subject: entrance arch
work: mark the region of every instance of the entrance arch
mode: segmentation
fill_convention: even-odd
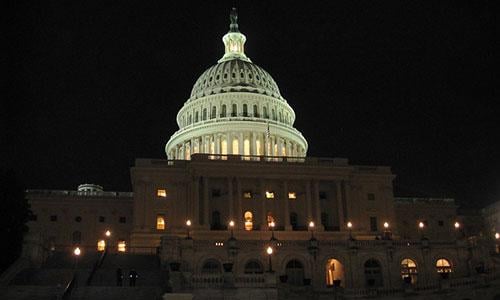
[[[383,281],[381,265],[380,264],[377,260],[373,259],[370,259],[366,261],[364,265],[365,281],[367,287],[379,287],[383,286]]]
[[[408,283],[415,284],[417,280],[418,271],[416,262],[414,260],[407,258],[406,258],[401,261],[401,275],[404,282]]]
[[[331,258],[327,262],[325,268],[326,266],[326,285],[329,286],[342,286],[342,288],[345,284],[344,277],[344,268],[342,264],[341,264],[339,260]]]
[[[303,285],[304,279],[304,268],[303,264],[299,261],[295,259],[289,261],[286,265],[286,274],[288,278],[287,282],[293,285]]]

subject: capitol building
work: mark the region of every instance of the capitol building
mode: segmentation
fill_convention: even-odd
[[[308,141],[294,125],[296,118],[307,118],[295,112],[270,74],[251,60],[245,53],[246,36],[239,30],[236,11],[231,11],[229,31],[222,37],[224,48],[223,56],[196,80],[189,96],[177,114],[178,129],[165,144],[166,159],[137,159],[131,170],[132,192],[111,192],[95,184],[81,184],[76,191],[46,190],[28,190],[27,195],[34,215],[29,224],[30,232],[26,237],[22,258],[0,277],[2,299],[63,299],[399,299],[405,297],[416,299],[500,299],[500,258],[494,237],[467,230],[468,219],[458,213],[454,199],[440,198],[395,197],[393,191],[394,175],[389,166],[353,165],[345,158],[320,158],[307,156]],[[132,268],[139,274],[136,287],[129,286],[127,279]],[[125,287],[115,281],[118,267],[125,275]]]

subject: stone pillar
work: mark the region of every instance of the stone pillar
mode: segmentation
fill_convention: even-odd
[[[232,177],[228,177],[227,179],[228,191],[228,212],[229,216],[228,216],[230,220],[234,220],[234,210],[233,206],[234,200],[233,194],[234,196],[233,187],[233,179]]]
[[[237,154],[241,155],[244,155],[244,141],[243,134],[244,133],[240,132],[238,138],[238,143],[239,153]]]
[[[290,201],[288,198],[288,185],[287,181],[284,181],[283,184],[283,191],[282,189],[283,198],[282,202],[284,203],[284,212],[283,223],[285,230],[290,231],[288,230],[292,230],[292,226],[290,225],[290,221],[289,202]]]
[[[174,159],[179,159],[179,148],[176,144],[175,148],[174,152],[175,150],[175,152],[173,160]]]
[[[227,132],[229,133],[226,133],[227,147],[228,148],[227,151],[228,154],[233,154],[233,140],[231,132]]]
[[[266,189],[264,185],[264,183],[262,179],[260,179],[259,181],[259,185],[262,201],[261,199],[262,206],[261,225],[260,231],[261,230],[266,230],[267,228],[267,201],[269,201],[266,197]]]
[[[252,132],[250,133],[251,137],[251,155],[257,155],[257,151],[256,138],[256,133]]]
[[[215,137],[215,143],[214,147],[215,153],[216,154],[220,155],[221,153],[221,138],[220,134],[216,134]]]
[[[341,182],[339,181],[335,181],[336,191],[336,199],[338,210],[338,216],[339,226],[339,230],[342,231],[345,229],[346,223],[345,225],[346,221],[344,219],[344,215],[343,210],[344,212],[342,197]]]
[[[208,190],[209,180],[205,175],[203,178],[203,224],[207,230],[210,226],[209,221],[209,209],[210,211],[209,204],[209,192]]]
[[[313,184],[314,194],[313,192],[314,197],[315,215],[315,221],[314,221],[317,228],[315,229],[320,230],[324,230],[323,225],[321,222],[321,209],[319,195],[319,181],[315,180]]]
[[[237,228],[238,229],[244,229],[243,212],[242,195],[241,182],[239,178],[236,178],[236,183],[237,189],[236,187],[237,193],[237,216],[234,216]]]
[[[200,225],[200,204],[199,193],[200,195],[199,184],[200,179],[199,177],[195,177],[193,178],[192,187],[192,192],[193,206],[193,210],[189,211],[186,219],[192,219],[195,226]]]
[[[313,217],[312,214],[312,208],[311,189],[311,184],[310,180],[307,180],[305,184],[306,190],[306,198],[307,212],[307,216],[306,225],[311,221]]]

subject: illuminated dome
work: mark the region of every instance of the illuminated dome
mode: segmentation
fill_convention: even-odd
[[[179,111],[177,115],[179,130],[172,135],[164,148],[169,159],[191,159],[191,154],[200,153],[206,153],[218,155],[232,154],[250,156],[304,157],[307,152],[307,142],[300,132],[293,127],[295,120],[295,112],[281,95],[278,86],[270,74],[260,67],[256,65],[245,55],[244,48],[246,37],[238,29],[236,9],[233,9],[230,16],[230,30],[222,39],[225,46],[225,53],[218,63],[203,72],[194,85],[190,97]]]
[[[277,98],[282,99],[277,85],[272,77],[262,68],[248,61],[237,59],[231,59],[219,63],[206,70],[199,78],[196,82],[192,90],[190,100],[193,100],[198,98],[215,94],[231,92],[246,92],[262,94]]]

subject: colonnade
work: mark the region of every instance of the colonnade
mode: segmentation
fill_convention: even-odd
[[[266,133],[250,132],[220,132],[196,137],[175,146],[169,153],[169,159],[185,159],[190,160],[191,154],[198,153],[220,154],[223,155],[229,154],[244,155],[267,156],[282,156],[301,157],[305,156],[304,148],[297,143],[276,135],[271,135],[268,137]]]

